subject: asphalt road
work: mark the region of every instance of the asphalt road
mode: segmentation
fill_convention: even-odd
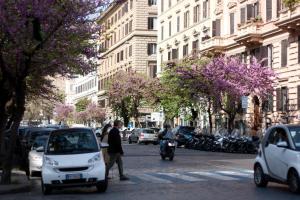
[[[252,173],[252,163],[255,156],[253,155],[204,152],[194,150],[180,149],[176,149],[174,161],[162,161],[158,153],[159,145],[133,145],[124,144],[125,155],[123,159],[124,163],[124,172],[130,177],[130,181],[120,182],[118,178],[118,171],[116,165],[112,170],[110,174],[111,178],[107,192],[103,194],[98,194],[95,188],[79,188],[59,190],[48,196],[43,196],[41,192],[40,183],[38,179],[32,181],[34,187],[31,193],[20,194],[2,195],[0,199],[11,200],[15,199],[18,200],[44,199],[55,200],[60,199],[69,200],[105,199],[106,200],[135,200],[139,199],[146,200],[162,199],[167,200],[181,199],[185,200],[206,200],[218,199],[235,200],[282,199],[299,199],[300,195],[296,195],[289,192],[287,186],[273,183],[269,184],[267,188],[256,188],[253,182]]]

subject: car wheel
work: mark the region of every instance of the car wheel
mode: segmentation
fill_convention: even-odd
[[[45,195],[49,195],[50,194],[52,190],[50,186],[49,185],[45,185],[43,182],[43,180],[41,184],[42,189],[42,193]]]
[[[96,188],[97,186],[97,190],[99,193],[103,193],[106,192],[108,185],[108,181],[106,178],[104,181],[97,183]]]
[[[163,155],[161,155],[161,159],[164,160],[165,160],[166,157]]]
[[[264,173],[262,167],[258,164],[256,164],[254,168],[254,181],[257,187],[266,187],[268,183],[268,181],[265,174]]]
[[[296,170],[291,170],[288,175],[288,183],[290,191],[294,193],[299,193],[300,189],[299,180],[299,176]]]

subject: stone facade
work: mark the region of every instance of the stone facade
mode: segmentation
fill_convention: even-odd
[[[185,56],[197,52],[203,53],[209,51],[216,53],[224,53],[228,55],[238,55],[246,62],[250,62],[250,57],[255,56],[259,59],[266,59],[264,63],[275,70],[278,75],[278,81],[274,87],[274,94],[270,94],[269,101],[264,101],[260,99],[256,102],[259,107],[259,113],[255,116],[253,98],[249,99],[247,114],[239,118],[248,121],[248,126],[253,128],[254,121],[259,121],[259,129],[263,129],[272,124],[283,123],[300,123],[300,50],[300,6],[296,5],[292,11],[285,7],[281,0],[167,0],[162,0],[158,2],[158,60],[159,72],[163,63],[172,60],[181,59]]]

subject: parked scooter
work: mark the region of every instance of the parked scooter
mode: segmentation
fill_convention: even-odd
[[[161,144],[160,153],[162,160],[164,160],[168,157],[171,162],[174,158],[175,150],[176,143],[175,145],[175,140],[167,139],[163,139]]]

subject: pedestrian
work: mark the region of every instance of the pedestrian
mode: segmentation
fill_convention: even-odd
[[[123,166],[122,157],[124,154],[121,143],[121,138],[119,129],[121,129],[123,125],[122,121],[118,120],[115,120],[113,126],[113,128],[109,131],[108,138],[108,142],[109,148],[108,146],[109,161],[107,166],[106,167],[106,177],[108,177],[109,173],[109,171],[114,164],[115,163],[117,163],[119,172],[119,176],[121,181],[128,180],[130,179],[124,175],[123,172]]]
[[[108,143],[108,134],[111,128],[112,128],[111,124],[106,124],[103,129],[102,131],[101,138],[101,142],[106,143]],[[109,161],[109,156],[107,148],[103,148],[102,151],[105,164],[108,165]]]

